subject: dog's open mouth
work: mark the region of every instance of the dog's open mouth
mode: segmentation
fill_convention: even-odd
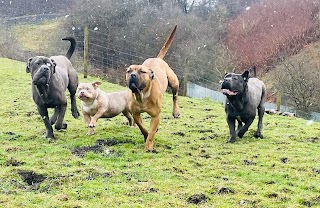
[[[89,99],[89,97],[84,95],[80,95],[77,97],[81,100],[85,100]]]
[[[238,92],[236,91],[232,91],[228,89],[222,89],[223,94],[231,96],[237,95]]]

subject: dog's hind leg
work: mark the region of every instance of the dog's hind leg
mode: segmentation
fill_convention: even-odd
[[[57,120],[57,116],[58,118],[59,112],[60,112],[58,107],[55,107],[54,109],[54,113],[50,119],[50,124],[53,125]]]
[[[265,110],[265,109],[264,105],[260,105],[262,106],[258,107],[258,126],[256,132],[254,133],[254,137],[258,138],[259,136],[262,140],[263,138],[263,136],[261,132],[262,130],[263,125],[262,122]]]
[[[62,122],[64,121],[63,120],[65,115],[67,105],[65,102],[65,104],[58,106],[59,110],[59,113],[56,124],[55,125],[55,129],[59,130],[61,129],[65,129],[67,128],[67,124]]]
[[[178,118],[180,115],[179,110],[178,97],[179,85],[179,81],[176,75],[172,72],[172,75],[170,76],[168,76],[169,87],[171,88],[173,96],[173,110],[172,114],[174,118]]]
[[[134,120],[131,113],[128,111],[126,110],[122,112],[124,116],[128,119],[129,125],[129,126],[134,127]]]
[[[68,89],[70,93],[71,105],[71,109],[72,115],[74,118],[78,118],[80,115],[80,114],[77,108],[76,102],[76,98],[75,96],[78,84],[78,78],[76,74],[76,72],[69,72],[75,74],[73,76],[69,76],[69,80]]]

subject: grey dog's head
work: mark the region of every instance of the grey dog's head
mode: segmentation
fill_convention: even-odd
[[[231,73],[226,73],[222,82],[221,87],[223,94],[224,94],[229,97],[235,96],[239,94],[242,94],[246,88],[248,80],[249,80],[249,71],[246,70],[246,71],[241,74]]]
[[[56,64],[54,60],[47,57],[41,56],[35,56],[37,57],[29,58],[27,63],[26,70],[27,73],[31,73],[32,81],[33,84],[38,86],[43,85],[48,85],[51,79],[53,73],[54,75],[55,71]]]

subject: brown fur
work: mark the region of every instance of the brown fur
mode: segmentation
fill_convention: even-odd
[[[169,66],[163,59],[173,39],[176,29],[176,26],[160,51],[158,57],[146,59],[141,65],[132,65],[127,69],[126,78],[128,86],[132,91],[129,96],[129,107],[135,122],[139,127],[145,139],[145,151],[152,151],[153,149],[154,137],[158,127],[160,119],[160,114],[162,106],[162,97],[167,88],[168,84],[171,87],[173,95],[173,111],[172,113],[175,118],[179,117],[178,95],[179,83],[177,76]],[[144,112],[148,113],[151,117],[150,126],[150,133],[144,126],[140,114]]]

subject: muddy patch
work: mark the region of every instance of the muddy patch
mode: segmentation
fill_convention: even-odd
[[[235,194],[235,191],[231,188],[226,187],[223,187],[219,188],[217,193],[220,194]]]
[[[114,139],[99,139],[97,140],[96,140],[95,144],[91,146],[85,146],[77,147],[72,150],[72,154],[73,154],[79,157],[84,157],[88,152],[92,152],[96,154],[99,154],[105,152],[107,156],[108,155],[112,155],[111,154],[120,156],[121,154],[122,153],[117,153],[113,151],[104,148],[114,146],[118,144],[122,144],[127,143],[135,144],[134,142],[130,140],[118,141]]]
[[[17,135],[16,133],[9,131],[10,132],[6,132],[6,134],[8,137],[8,139],[12,141],[13,140],[18,140],[21,136],[22,135]]]
[[[5,165],[8,166],[20,166],[26,164],[26,163],[22,161],[18,161],[12,158],[11,158],[5,162]]]
[[[254,162],[246,159],[242,162],[244,162],[244,164],[248,166],[249,165],[256,165],[256,162]]]
[[[320,204],[320,194],[319,196],[314,198],[308,199],[303,199],[301,203],[303,205],[308,207],[319,206]]]
[[[207,197],[203,194],[195,194],[193,195],[189,197],[188,196],[187,202],[193,204],[199,204],[203,202],[206,202],[207,201]]]
[[[290,160],[286,157],[282,158],[280,158],[280,160],[282,163],[286,163]]]
[[[306,141],[307,142],[314,143],[318,143],[320,141],[319,137],[309,137],[311,138],[307,138]]]
[[[174,132],[171,134],[180,136],[184,137],[185,135],[185,133],[183,132]]]
[[[32,185],[42,183],[46,178],[46,177],[40,174],[38,174],[32,171],[27,171],[21,170],[19,171],[18,172],[18,173],[23,180],[25,182],[29,185],[31,186]]]

